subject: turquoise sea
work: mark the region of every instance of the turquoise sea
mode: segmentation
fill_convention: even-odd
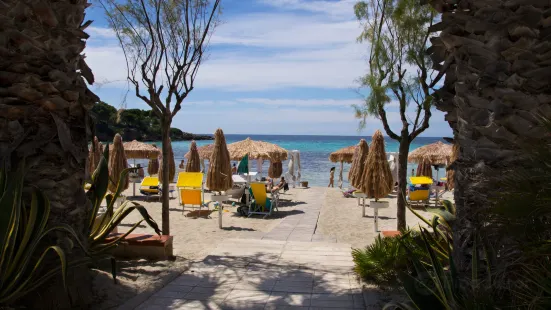
[[[249,137],[254,140],[260,140],[276,144],[288,150],[296,150],[300,151],[302,181],[308,181],[310,186],[327,186],[329,178],[329,171],[331,167],[335,166],[337,170],[335,174],[335,185],[337,185],[339,166],[341,164],[330,162],[328,158],[330,153],[344,147],[357,144],[362,137],[370,144],[371,137],[367,136],[331,136],[297,135],[247,135],[227,134],[226,139],[227,143],[237,142],[245,139]],[[173,149],[175,156],[176,168],[189,150],[190,141],[177,141],[173,143]],[[444,141],[440,138],[424,137],[418,137],[411,145],[410,151],[418,147],[438,141]],[[398,142],[387,137],[386,140],[386,152],[398,152]],[[348,186],[346,179],[350,165],[345,163],[343,172],[344,186]],[[267,176],[269,162],[264,160],[263,167],[263,175]],[[213,141],[196,141],[199,146],[213,143]],[[143,160],[136,160],[136,162],[147,166],[147,161]],[[408,176],[415,165],[410,164],[408,167]],[[287,170],[287,161],[283,163],[283,168],[284,174]],[[256,161],[252,161],[252,170],[256,171]],[[444,176],[445,172],[441,168],[440,177]],[[156,143],[160,148],[161,142],[149,142]]]

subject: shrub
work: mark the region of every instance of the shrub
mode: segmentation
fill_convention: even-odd
[[[401,270],[406,271],[409,267],[408,254],[403,244],[406,244],[417,253],[421,253],[421,240],[418,232],[409,230],[403,232],[402,236],[386,237],[377,237],[374,243],[363,249],[354,249],[352,252],[353,260],[355,264],[354,271],[361,279],[367,282],[373,282],[379,286],[383,286],[395,287],[401,285],[398,276]]]

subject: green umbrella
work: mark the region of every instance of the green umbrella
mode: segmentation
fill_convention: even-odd
[[[244,156],[240,162],[237,171],[239,173],[249,173],[248,164],[248,154]]]

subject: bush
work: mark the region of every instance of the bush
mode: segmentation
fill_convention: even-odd
[[[417,253],[422,254],[421,241],[418,231],[404,231],[401,236],[389,237],[381,238],[379,235],[375,240],[375,242],[364,249],[354,249],[352,252],[353,260],[355,264],[354,270],[361,279],[367,282],[373,282],[380,286],[396,287],[400,285],[399,276],[399,272],[410,269],[410,265],[407,251],[403,244],[406,244]]]

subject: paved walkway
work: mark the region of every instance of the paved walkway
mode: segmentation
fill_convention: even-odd
[[[335,239],[316,235],[315,230],[325,191],[323,188],[304,191],[296,200],[306,202],[297,206],[297,210],[301,211],[288,216],[271,232],[256,236],[252,239],[231,239],[222,241],[215,250],[201,262],[193,264],[189,270],[155,294],[137,309],[312,309],[366,309],[360,287],[352,271],[353,264],[350,245],[337,243]]]

